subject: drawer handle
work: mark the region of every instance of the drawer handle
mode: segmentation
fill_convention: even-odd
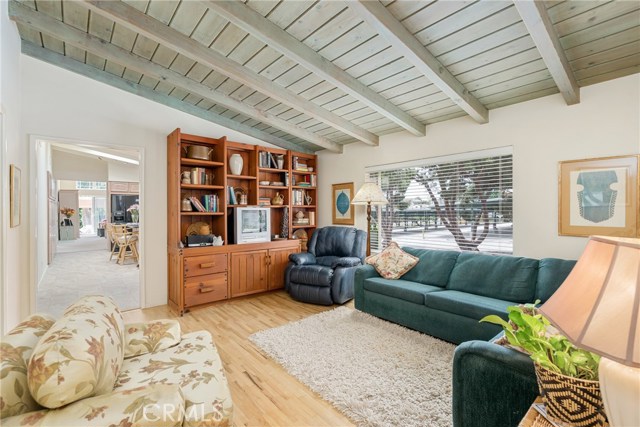
[[[215,264],[214,262],[211,262],[207,263],[202,263],[200,264],[200,268],[204,269],[205,268],[211,268],[215,266]]]
[[[214,291],[214,287],[208,287],[201,283],[199,287],[200,293],[206,293]]]

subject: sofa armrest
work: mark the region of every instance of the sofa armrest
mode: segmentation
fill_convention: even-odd
[[[373,266],[366,264],[358,267],[355,272],[354,279],[354,304],[356,309],[362,310],[364,306],[364,281],[369,278],[374,277],[380,277],[379,275]]]
[[[159,320],[146,322],[125,324],[125,344],[124,357],[128,358],[148,353],[151,353],[171,347],[179,343],[181,339],[181,328],[178,320],[168,319]]]
[[[300,252],[302,253],[298,253],[290,254],[288,259],[296,265],[313,264],[317,264],[316,259],[314,255],[310,253],[306,252]]]
[[[453,367],[453,427],[460,427],[512,427],[518,425],[539,393],[533,363],[528,355],[506,347],[483,341],[467,341],[458,346],[454,352]]]
[[[122,391],[115,391],[103,395],[86,398],[57,409],[35,411],[8,418],[2,420],[2,426],[44,426],[93,427],[112,425],[122,425],[141,427],[168,427],[182,424],[185,412],[183,395],[178,384],[155,384]]]
[[[331,267],[333,269],[340,267],[355,267],[361,265],[362,263],[361,259],[357,257],[342,257],[333,261]]]

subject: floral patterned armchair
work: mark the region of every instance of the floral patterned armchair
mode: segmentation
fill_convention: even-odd
[[[107,297],[93,296],[83,298],[68,308],[57,322],[45,315],[32,315],[4,336],[0,345],[0,424],[8,426],[227,426],[231,424],[233,406],[223,368],[210,334],[202,331],[181,335],[180,324],[174,320],[163,320],[125,325],[113,301]]]

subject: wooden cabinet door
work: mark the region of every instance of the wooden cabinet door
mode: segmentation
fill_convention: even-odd
[[[236,297],[266,291],[268,287],[267,262],[268,250],[255,250],[257,251],[240,252],[231,254],[231,297]]]
[[[269,290],[285,288],[285,270],[289,260],[289,255],[295,253],[299,252],[298,248],[287,248],[283,249],[269,250]]]

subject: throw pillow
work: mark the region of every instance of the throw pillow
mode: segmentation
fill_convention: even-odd
[[[83,298],[68,308],[63,315],[44,335],[35,348],[28,366],[28,386],[34,399],[41,405],[48,408],[57,408],[83,398],[111,392],[122,365],[124,352],[124,323],[120,313],[112,299],[102,296],[89,296]]]
[[[397,279],[413,268],[418,263],[419,258],[409,254],[402,250],[395,242],[390,242],[392,243],[378,255],[373,264],[374,267],[381,276],[386,279]]]
[[[28,391],[27,370],[28,363],[33,351],[40,339],[53,324],[55,320],[46,315],[34,314],[18,325],[2,338],[0,345],[0,399],[0,418],[5,418],[36,410],[41,408],[33,399]]]
[[[179,322],[175,320],[165,319],[156,321],[130,324],[125,325],[125,342],[124,359],[148,353],[151,353],[171,347],[179,343],[181,338],[181,328]]]

